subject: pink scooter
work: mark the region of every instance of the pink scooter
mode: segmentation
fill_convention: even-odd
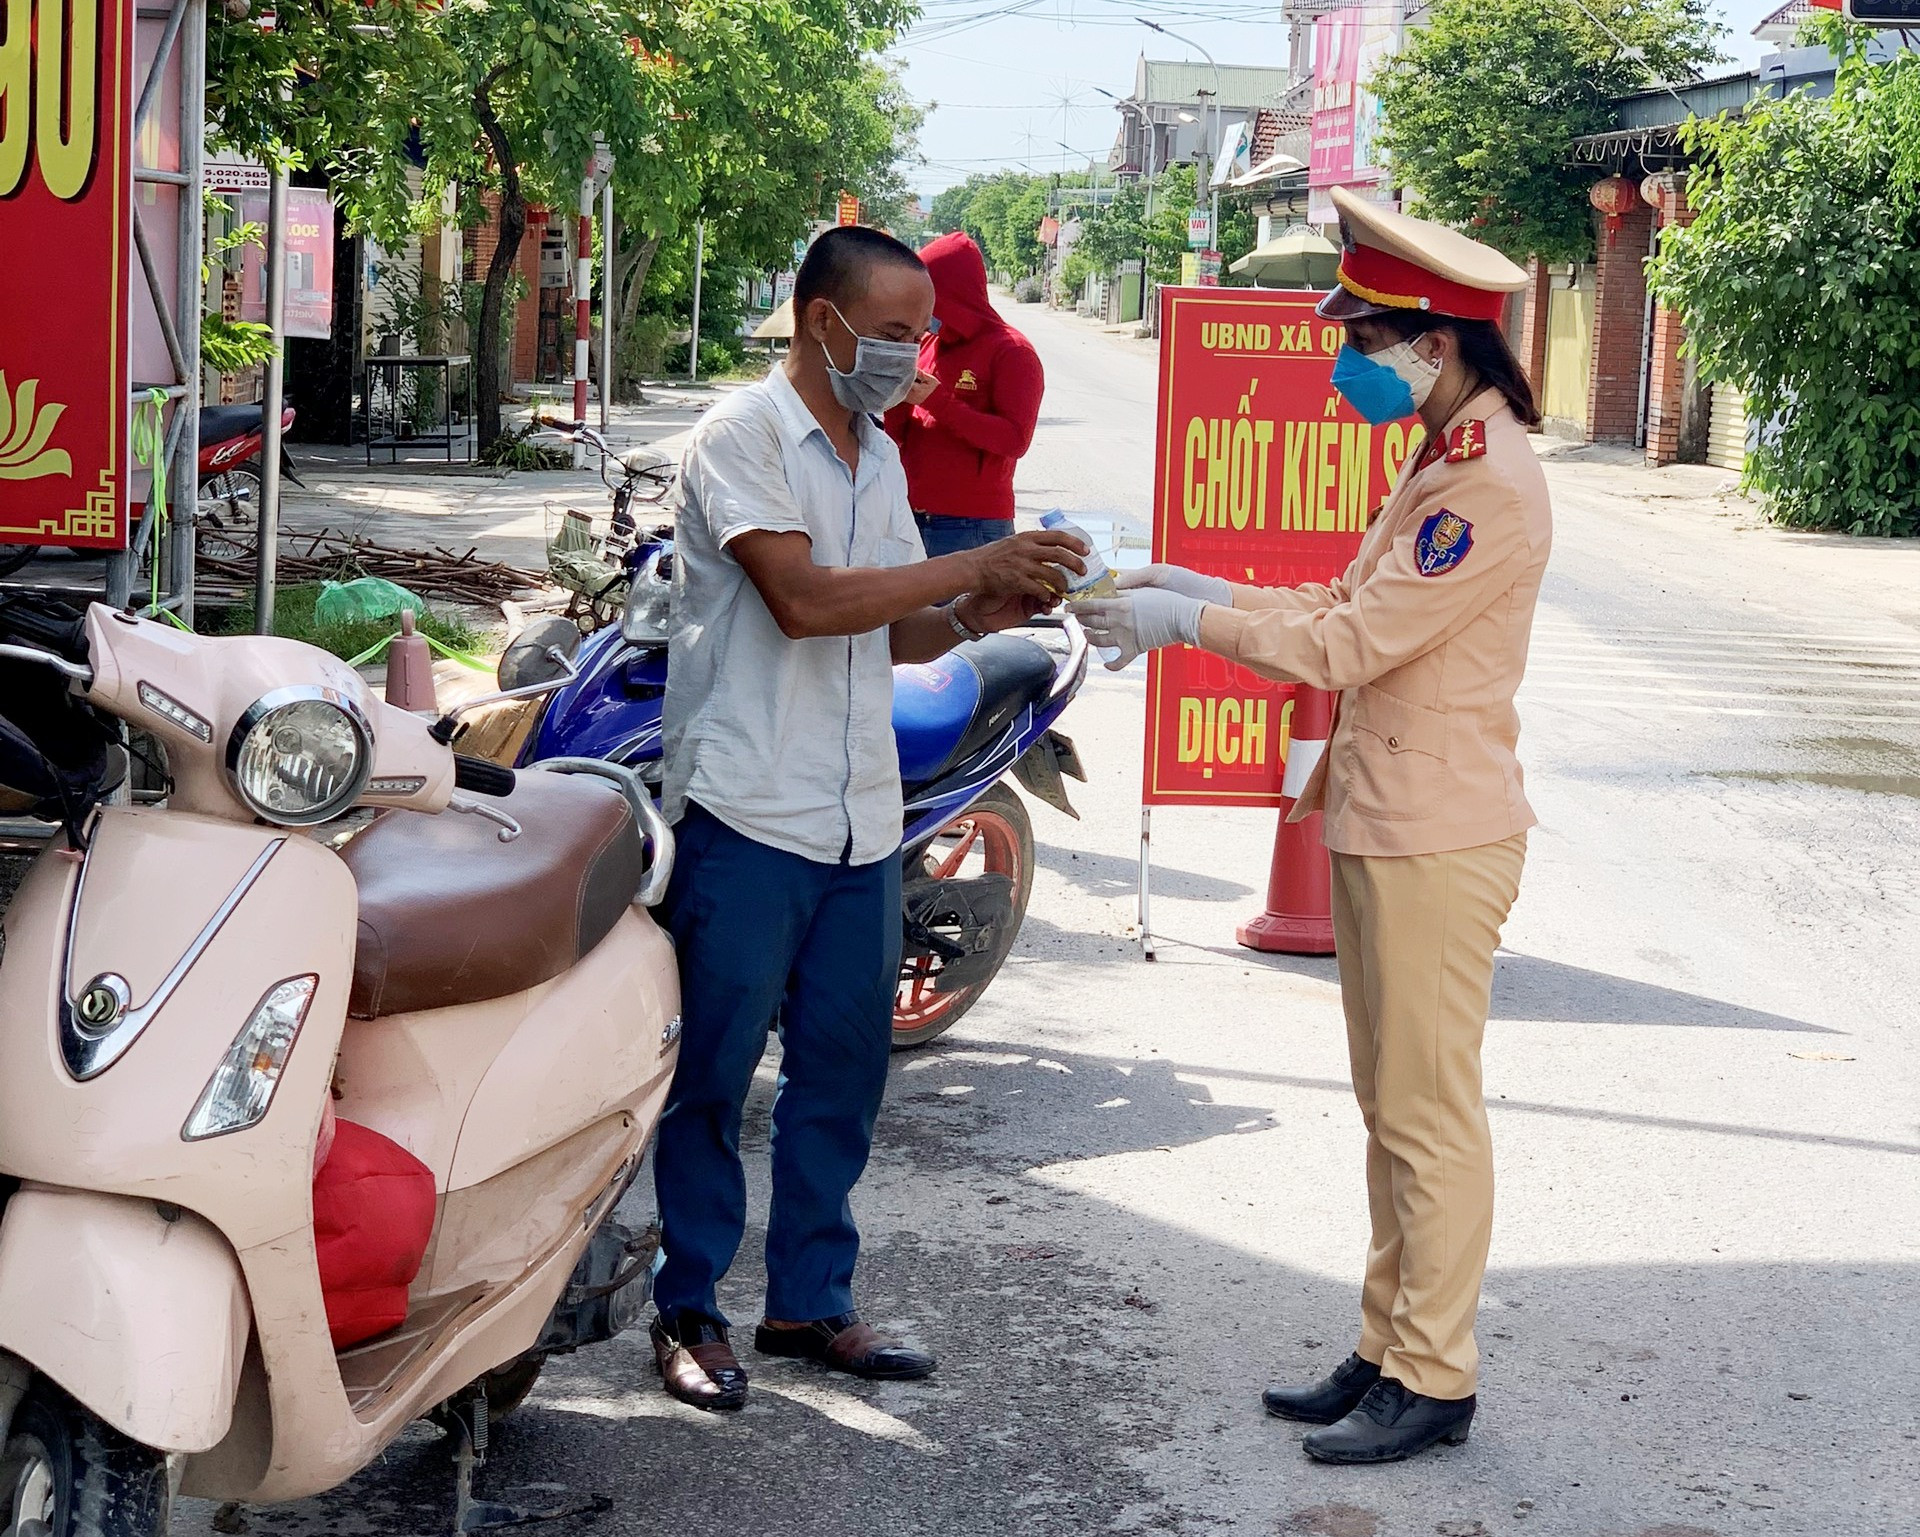
[[[548,1355],[609,1338],[639,1316],[650,1285],[651,1240],[612,1219],[658,1118],[676,1059],[680,1006],[674,956],[645,910],[665,892],[673,843],[640,782],[606,763],[507,771],[450,752],[455,726],[389,708],[341,661],[292,640],[197,637],[95,605],[83,617],[9,598],[0,614],[0,748],[38,739],[19,725],[35,687],[47,736],[42,814],[68,829],[36,860],[4,918],[0,971],[0,1532],[38,1537],[151,1537],[166,1532],[173,1493],[263,1504],[336,1487],[373,1461],[412,1421],[433,1414],[456,1435],[458,1531],[555,1515],[474,1502],[470,1480],[489,1420],[520,1402]],[[367,1128],[431,1171],[430,1240],[396,1326],[342,1350],[331,1334],[313,1223],[316,1154],[336,1122]],[[134,725],[164,741],[173,790],[164,808],[114,805],[85,770],[87,729]],[[528,692],[559,686],[571,669],[558,650],[502,664]]]

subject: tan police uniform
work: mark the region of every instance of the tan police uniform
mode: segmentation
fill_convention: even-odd
[[[1367,1168],[1372,1234],[1363,1295],[1360,1354],[1416,1393],[1455,1400],[1476,1392],[1475,1312],[1490,1239],[1493,1184],[1491,1145],[1482,1092],[1480,1051],[1500,930],[1516,895],[1532,813],[1523,792],[1515,703],[1552,530],[1546,483],[1524,428],[1495,389],[1469,398],[1414,462],[1370,524],[1353,564],[1333,583],[1275,590],[1235,586],[1233,607],[1208,606],[1199,624],[1201,645],[1263,674],[1337,692],[1334,734],[1292,816],[1321,811],[1333,868],[1333,916],[1355,1089],[1368,1131]],[[1348,238],[1342,288],[1325,308],[1338,319],[1377,308],[1492,309],[1526,279],[1509,261],[1457,234],[1335,192]],[[1393,257],[1395,266],[1354,258],[1357,250]]]

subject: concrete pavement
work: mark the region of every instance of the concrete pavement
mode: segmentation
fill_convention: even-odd
[[[1551,460],[1558,534],[1523,709],[1529,786],[1542,820],[1501,963],[1485,1058],[1501,1189],[1482,1323],[1482,1412],[1470,1444],[1394,1468],[1323,1469],[1257,1403],[1266,1381],[1322,1373],[1352,1346],[1365,1233],[1360,1146],[1331,962],[1258,957],[1233,945],[1233,925],[1259,905],[1272,815],[1166,810],[1156,815],[1158,964],[1142,964],[1131,941],[1143,674],[1095,675],[1065,721],[1091,771],[1078,824],[1035,806],[1041,865],[1020,947],[987,999],[937,1047],[897,1060],[873,1165],[855,1205],[868,1241],[860,1285],[868,1312],[943,1356],[928,1384],[871,1387],[752,1357],[755,1397],[743,1416],[706,1418],[661,1395],[639,1336],[552,1366],[526,1410],[496,1437],[487,1486],[557,1481],[614,1495],[614,1510],[556,1533],[966,1534],[1149,1531],[1377,1537],[1541,1533],[1559,1537],[1899,1537],[1920,1528],[1920,1429],[1912,1410],[1920,1297],[1920,1078],[1910,1020],[1920,978],[1920,545],[1854,544],[1765,528],[1714,471],[1646,472],[1618,455],[1581,451]],[[1151,469],[1152,356],[1071,319],[1018,306],[1050,374],[1043,425],[1020,479],[1023,513],[1055,506],[1144,526]],[[445,1461],[436,1436],[421,1430],[339,1495],[247,1517],[256,1531],[286,1534],[444,1530]],[[764,1214],[767,1064],[746,1134],[756,1212]],[[725,1294],[738,1322],[757,1317],[758,1252],[750,1240]]]

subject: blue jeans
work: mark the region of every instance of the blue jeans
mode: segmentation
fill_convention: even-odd
[[[772,1200],[766,1240],[766,1317],[806,1322],[853,1311],[852,1282],[859,1242],[848,1198],[868,1159],[891,1052],[892,1012],[901,954],[901,866],[896,856],[863,867],[817,862],[757,843],[694,804],[677,827],[677,860],[664,910],[681,970],[683,1027],[678,1064],[659,1129],[654,1179],[664,1235],[653,1295],[663,1317],[687,1309],[725,1322],[715,1296],[745,1233],[746,1187],[739,1147],[743,1103],[777,1015],[784,1049],[771,1122]]]
[[[980,547],[1009,536],[1015,531],[1013,518],[975,518],[915,513],[926,555],[931,558]]]

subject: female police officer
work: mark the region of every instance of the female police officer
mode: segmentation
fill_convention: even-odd
[[[1526,276],[1503,256],[1456,232],[1334,191],[1345,245],[1338,282],[1318,311],[1348,327],[1332,380],[1355,409],[1377,424],[1418,412],[1429,434],[1424,449],[1372,521],[1353,564],[1333,583],[1269,591],[1161,564],[1123,578],[1121,596],[1075,605],[1095,644],[1120,648],[1119,664],[1175,641],[1198,645],[1268,676],[1339,692],[1335,731],[1293,816],[1321,810],[1332,863],[1332,907],[1354,1086],[1368,1134],[1366,1171],[1372,1226],[1357,1351],[1322,1383],[1266,1392],[1272,1414],[1316,1424],[1303,1449],[1323,1462],[1385,1462],[1466,1437],[1476,1404],[1475,1316],[1491,1231],[1492,1163],[1479,1057],[1500,928],[1516,895],[1532,814],[1523,795],[1514,706],[1551,533],[1548,491],[1525,431],[1540,418],[1529,385],[1496,325],[1507,297]]]

